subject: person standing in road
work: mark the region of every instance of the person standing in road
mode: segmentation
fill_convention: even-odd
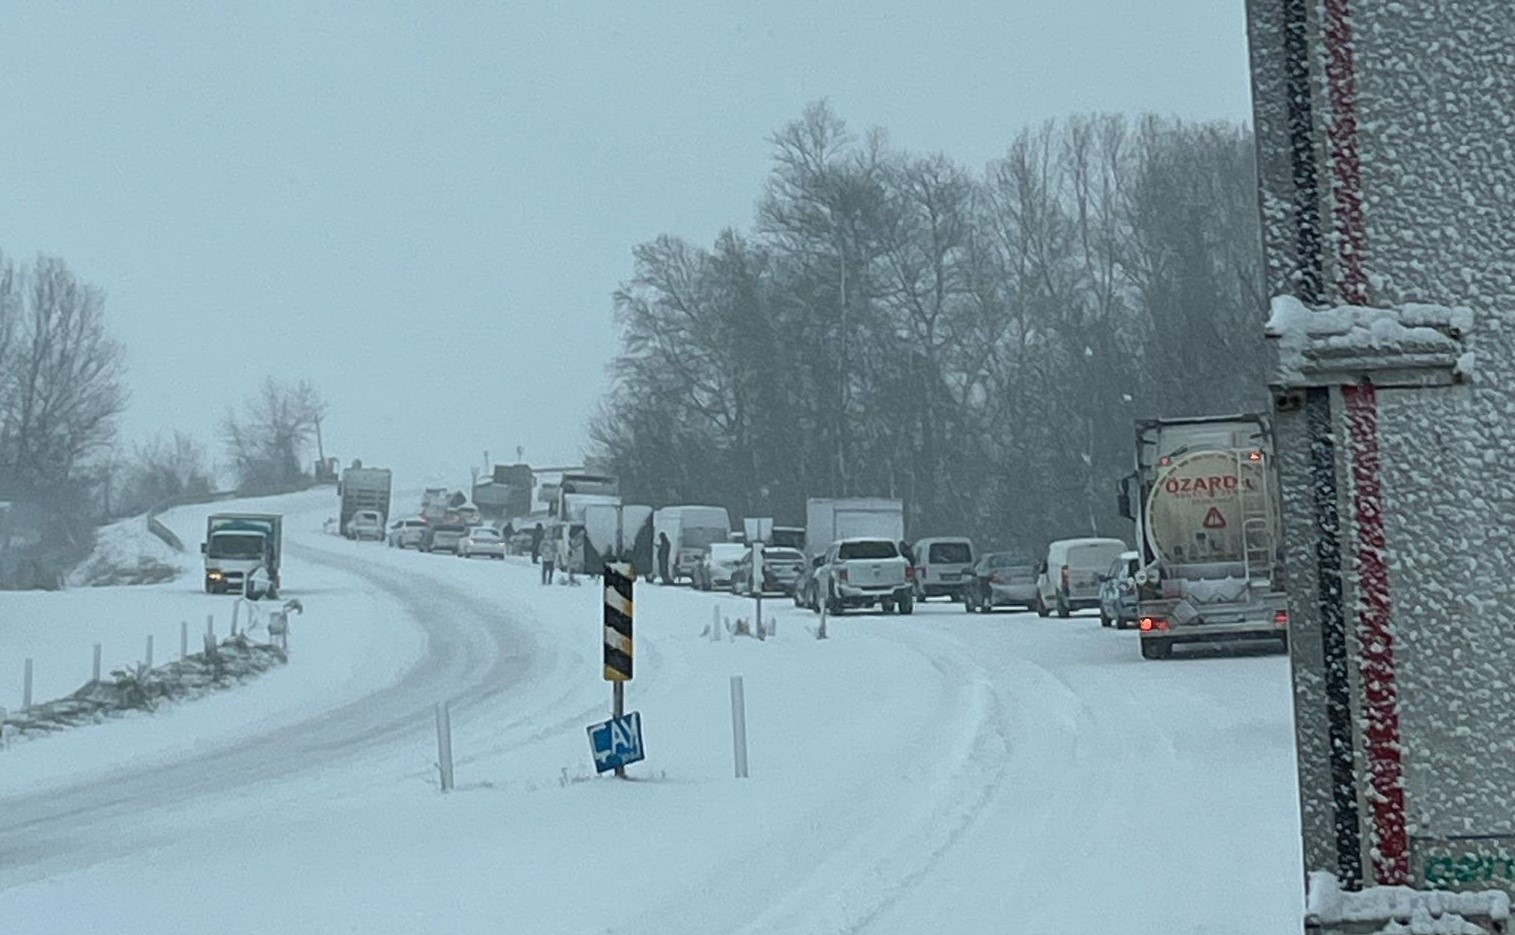
[[[540,555],[544,536],[544,528],[541,522],[537,522],[531,533],[531,553],[533,563],[538,563],[540,559]]]
[[[555,555],[552,542],[544,537],[538,541],[539,562],[541,566],[541,584],[550,585],[554,579],[554,565]],[[540,523],[536,530],[541,531]]]
[[[657,561],[659,574],[663,583],[668,585],[671,581],[670,572],[671,542],[666,532],[660,532],[657,545]]]

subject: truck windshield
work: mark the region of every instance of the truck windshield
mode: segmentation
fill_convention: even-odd
[[[219,533],[212,536],[207,553],[210,557],[226,559],[259,559],[263,557],[265,539],[262,535],[254,533]]]
[[[839,555],[840,560],[865,559],[888,559],[897,557],[897,548],[891,541],[862,541],[860,542],[845,542],[840,546]]]

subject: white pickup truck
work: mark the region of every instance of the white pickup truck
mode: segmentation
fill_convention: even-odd
[[[880,606],[884,613],[913,613],[914,597],[913,567],[900,553],[895,542],[888,539],[859,537],[839,540],[830,545],[816,574],[817,610],[823,601],[829,615],[840,615],[847,609]]]

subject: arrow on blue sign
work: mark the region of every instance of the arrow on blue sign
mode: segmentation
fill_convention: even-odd
[[[623,716],[587,728],[597,772],[601,773],[617,769],[644,759],[644,753],[639,712],[631,712]]]

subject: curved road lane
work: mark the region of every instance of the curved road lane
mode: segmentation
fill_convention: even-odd
[[[141,848],[128,829],[150,820],[153,809],[179,806],[199,797],[216,796],[354,759],[397,744],[425,749],[432,726],[432,706],[438,699],[449,698],[461,713],[525,681],[537,659],[538,648],[529,633],[503,619],[497,607],[472,598],[437,577],[365,561],[323,549],[291,543],[288,552],[300,560],[325,566],[352,578],[354,589],[378,589],[394,598],[427,638],[427,653],[395,681],[360,698],[291,723],[178,759],[102,776],[80,783],[0,798],[0,890],[54,872],[109,859]]]

